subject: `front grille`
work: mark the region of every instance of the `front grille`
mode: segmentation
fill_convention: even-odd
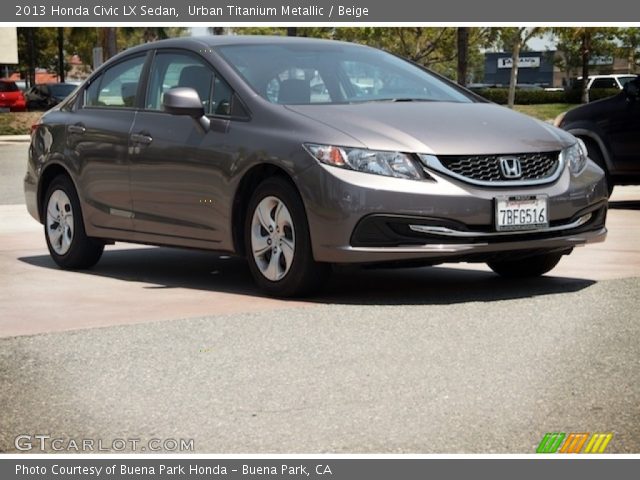
[[[439,160],[445,169],[457,175],[479,182],[500,182],[511,181],[516,182],[542,180],[552,177],[558,168],[559,160],[559,152],[544,152],[540,153],[530,153],[510,155],[487,155],[465,156],[438,156]],[[500,165],[500,158],[515,158],[520,162],[521,170],[521,176],[515,179],[508,178],[503,175]]]

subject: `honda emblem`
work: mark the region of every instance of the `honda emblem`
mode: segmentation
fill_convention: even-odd
[[[520,160],[516,157],[499,157],[499,163],[501,172],[504,178],[509,179],[516,179],[521,178],[522,174],[522,170]]]

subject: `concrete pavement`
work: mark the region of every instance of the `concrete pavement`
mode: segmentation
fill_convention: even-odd
[[[23,205],[0,205],[0,303],[4,313],[0,322],[0,337],[122,324],[254,311],[265,311],[327,303],[368,303],[372,297],[382,304],[403,302],[424,304],[439,303],[441,298],[453,298],[462,289],[461,301],[484,297],[528,295],[525,284],[513,285],[498,278],[483,264],[458,264],[434,268],[364,271],[335,274],[324,293],[305,301],[281,301],[265,297],[255,288],[244,260],[203,252],[141,246],[123,243],[108,247],[99,264],[91,270],[75,272],[60,271],[48,255],[42,226],[30,217]],[[546,277],[534,284],[549,293],[565,284],[640,276],[640,211],[626,208],[635,201],[623,199],[640,193],[637,187],[623,187],[613,197],[619,205],[610,211],[608,222],[609,236],[606,242],[577,249]]]
[[[556,283],[552,293],[539,284],[518,290],[493,282],[494,293],[479,294],[470,279],[461,287],[474,292],[464,294],[448,283],[449,298],[425,305],[436,282],[424,284],[425,296],[413,304],[395,298],[399,304],[380,305],[379,289],[369,304],[362,302],[226,315],[0,339],[0,450],[15,452],[15,436],[44,434],[68,440],[101,439],[109,447],[115,439],[139,439],[142,445],[151,438],[193,439],[197,453],[532,453],[546,432],[614,432],[608,452],[640,452],[640,381],[640,329],[637,312],[638,278],[597,282]]]

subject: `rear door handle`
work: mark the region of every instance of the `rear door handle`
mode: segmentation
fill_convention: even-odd
[[[86,129],[83,125],[77,124],[76,125],[72,125],[68,126],[68,131],[69,133],[80,134],[84,134],[86,130]]]
[[[148,145],[152,143],[153,138],[151,136],[144,134],[138,133],[136,134],[132,134],[130,137],[133,142],[145,145]]]

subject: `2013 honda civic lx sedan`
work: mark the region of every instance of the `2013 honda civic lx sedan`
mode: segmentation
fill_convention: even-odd
[[[173,39],[132,48],[108,61],[59,106],[47,112],[33,130],[24,188],[29,213],[43,224],[50,254],[59,266],[70,269],[91,268],[100,258],[105,244],[122,241],[205,249],[245,256],[257,284],[272,295],[286,296],[313,292],[332,264],[433,265],[444,262],[486,262],[497,273],[508,276],[535,276],[548,272],[576,246],[604,240],[607,191],[602,170],[587,158],[585,146],[570,134],[482,99],[441,77],[396,56],[372,48],[346,43],[301,38],[220,36]]]

